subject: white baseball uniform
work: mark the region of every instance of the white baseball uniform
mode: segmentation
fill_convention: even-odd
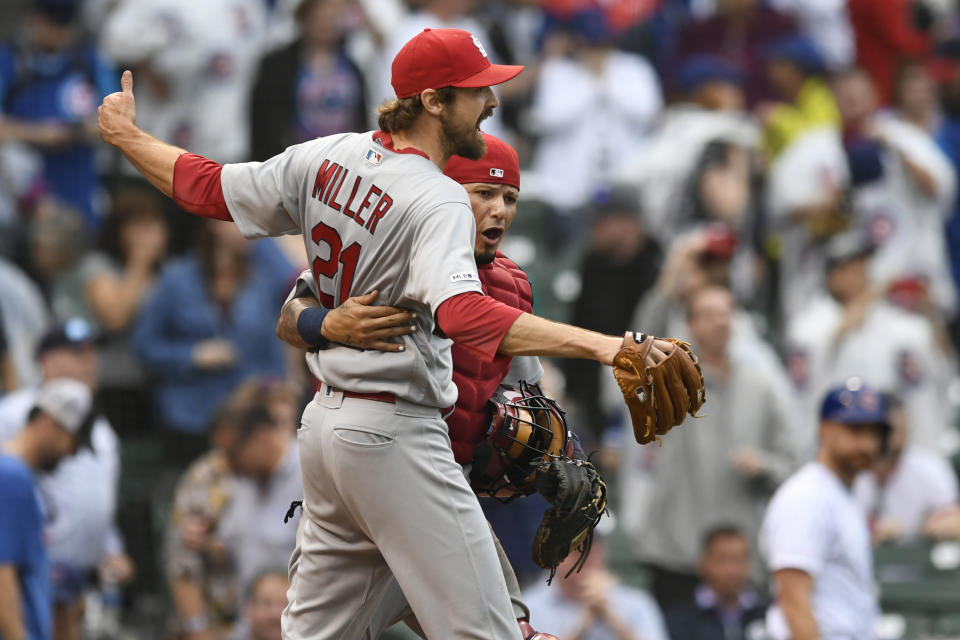
[[[488,524],[454,456],[440,408],[454,405],[458,393],[452,381],[451,341],[439,335],[434,316],[440,304],[454,295],[482,291],[474,258],[475,220],[465,191],[419,152],[392,152],[370,133],[334,135],[294,146],[266,162],[225,165],[221,177],[224,199],[241,232],[248,238],[302,232],[314,276],[309,289],[327,308],[334,308],[356,292],[381,291],[377,303],[403,307],[415,313],[416,333],[400,338],[406,350],[391,354],[336,346],[307,356],[310,371],[326,383],[305,411],[298,435],[306,500],[291,564],[291,589],[283,620],[284,638],[363,638],[382,599],[396,578],[428,638],[517,639],[520,635]],[[357,393],[391,393],[395,403],[350,397]]]
[[[769,504],[760,534],[760,547],[770,571],[794,569],[806,572],[813,579],[812,606],[820,638],[834,640],[875,640],[874,626],[878,610],[873,591],[872,550],[866,517],[852,493],[833,472],[817,461],[805,466],[781,486]],[[774,603],[767,613],[767,630],[775,640],[785,640],[791,637],[779,603]]]
[[[949,313],[956,309],[956,290],[951,276],[944,226],[954,206],[956,189],[955,170],[949,159],[928,133],[913,124],[894,117],[879,117],[876,123],[888,150],[883,156],[884,178],[855,190],[855,206],[871,239],[879,247],[871,260],[871,274],[878,284],[905,277],[922,276],[928,278],[933,299],[941,309]],[[907,162],[921,169],[931,181],[932,193],[928,194],[919,189],[907,168]]]
[[[903,311],[884,302],[874,303],[861,325],[849,331],[838,341],[835,336],[843,318],[843,308],[831,298],[825,297],[810,304],[790,321],[787,332],[788,368],[795,385],[797,401],[796,412],[805,422],[801,435],[808,456],[815,447],[816,421],[820,402],[828,388],[855,376],[880,389],[899,393],[903,398],[909,418],[911,443],[938,449],[948,423],[945,391],[950,369],[935,341],[929,323],[921,316]]]
[[[876,525],[894,526],[899,532],[898,541],[915,541],[921,536],[924,523],[928,517],[943,509],[957,505],[960,498],[957,475],[946,459],[936,453],[917,446],[907,446],[902,452],[890,475],[882,483],[875,472],[869,471],[859,474],[854,484],[854,492],[861,506]]]
[[[234,162],[248,158],[249,147],[249,94],[265,44],[267,19],[265,3],[261,0],[124,0],[112,13],[104,26],[101,45],[111,58],[126,63],[148,63],[152,71],[165,86],[165,93],[158,92],[154,83],[137,80],[137,121],[158,137],[220,162]]]

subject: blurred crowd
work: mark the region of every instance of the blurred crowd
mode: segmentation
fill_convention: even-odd
[[[579,638],[750,638],[770,593],[758,545],[765,508],[777,487],[818,452],[820,408],[825,391],[855,376],[894,398],[887,451],[854,485],[876,544],[960,538],[960,506],[953,457],[960,448],[957,289],[960,278],[960,11],[945,0],[4,0],[0,14],[0,294],[0,438],[26,450],[55,430],[35,410],[74,398],[83,420],[47,411],[77,442],[46,444],[39,461],[66,456],[54,471],[35,463],[44,500],[56,638],[119,637],[137,617],[154,621],[141,635],[276,640],[296,526],[282,515],[302,493],[294,432],[313,385],[300,355],[275,338],[280,306],[306,261],[300,238],[246,242],[233,225],[189,216],[161,196],[96,135],[96,108],[127,67],[135,72],[138,125],[164,140],[223,163],[266,159],[290,145],[337,132],[373,130],[376,106],[391,96],[388,65],[403,43],[427,26],[467,29],[497,62],[527,65],[521,76],[497,88],[501,106],[484,127],[518,149],[523,170],[519,215],[502,249],[530,274],[539,314],[614,335],[628,328],[690,340],[702,362],[708,401],[702,415],[647,448],[635,446],[612,375],[591,362],[549,362],[547,382],[614,486],[615,512],[630,562],[643,569],[650,595],[625,585],[604,563],[609,534],[601,534],[584,572],[545,588],[526,555],[544,503],[490,504],[489,517],[526,583],[537,627]],[[53,384],[65,377],[82,382],[93,398]]]

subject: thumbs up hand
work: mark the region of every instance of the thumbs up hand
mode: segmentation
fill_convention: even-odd
[[[109,144],[118,145],[119,140],[124,134],[136,129],[135,118],[136,114],[135,101],[133,91],[133,73],[129,70],[125,70],[121,78],[122,91],[113,93],[105,97],[102,104],[98,109],[98,128],[101,138]]]

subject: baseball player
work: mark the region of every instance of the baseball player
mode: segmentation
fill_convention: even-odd
[[[771,572],[776,602],[767,612],[767,629],[774,640],[814,640],[818,638],[873,640],[877,606],[874,594],[871,544],[866,515],[851,490],[857,474],[871,467],[878,456],[889,430],[885,397],[876,390],[865,385],[857,378],[849,378],[844,385],[830,389],[823,400],[820,412],[818,459],[803,467],[780,487],[769,504],[760,535],[760,544]]]
[[[532,289],[526,274],[497,249],[516,216],[520,177],[518,157],[514,149],[496,137],[484,133],[487,151],[479,161],[455,156],[446,165],[444,174],[463,185],[469,196],[477,227],[474,251],[480,280],[487,295],[526,312],[532,312]],[[469,465],[490,423],[487,401],[501,384],[517,386],[520,380],[537,385],[544,374],[538,358],[529,356],[515,357],[497,355],[492,362],[484,362],[456,344],[453,348],[453,379],[459,391],[455,408],[445,417],[455,458],[460,464]],[[324,333],[330,343],[342,343],[349,339],[355,347],[394,349],[397,344],[384,341],[391,337],[412,332],[409,314],[400,309],[363,306],[366,295],[329,312],[324,321]],[[301,275],[278,320],[277,335],[295,347],[306,348],[296,328],[299,315],[306,308],[320,306],[306,285],[313,276],[307,269]],[[529,611],[523,601],[513,570],[498,544],[498,550],[514,609],[525,638],[549,639],[554,636],[536,633],[529,625]],[[370,634],[374,638],[383,630],[377,627],[407,617],[410,611],[401,591],[395,588],[392,598],[385,598]]]
[[[645,336],[614,337],[544,320],[483,295],[473,255],[475,224],[465,190],[439,171],[453,154],[478,159],[486,149],[478,127],[499,103],[489,87],[513,78],[523,67],[491,65],[479,40],[465,31],[440,29],[421,32],[397,54],[391,70],[397,99],[380,107],[380,131],[329,136],[293,146],[266,162],[222,165],[160,141],[136,126],[132,72],[123,72],[122,91],[106,97],[98,112],[101,137],[115,146],[160,190],[194,214],[234,221],[247,238],[302,232],[312,272],[311,293],[330,309],[359,291],[378,291],[380,301],[412,311],[417,332],[400,337],[402,350],[385,353],[332,345],[321,358],[308,354],[310,369],[324,384],[304,413],[298,435],[305,488],[304,514],[298,529],[299,552],[283,624],[285,638],[356,638],[367,628],[385,588],[396,578],[428,638],[520,639],[490,528],[452,452],[440,408],[454,405],[457,393],[451,374],[450,338],[487,362],[499,354],[588,358],[610,365],[630,340],[646,348],[636,352],[640,366],[653,368],[680,353],[674,343]],[[305,343],[316,346],[322,339],[322,308],[301,312],[297,327]],[[702,401],[702,383],[692,383],[693,398]]]

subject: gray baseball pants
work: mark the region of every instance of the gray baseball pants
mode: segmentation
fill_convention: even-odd
[[[349,640],[366,638],[383,605],[389,605],[398,584],[425,634],[430,640],[519,640],[520,634],[492,535],[477,500],[453,456],[446,425],[437,409],[400,400],[390,403],[348,397],[325,385],[304,411],[298,439],[305,498],[290,568],[291,587],[282,620],[284,640]]]

